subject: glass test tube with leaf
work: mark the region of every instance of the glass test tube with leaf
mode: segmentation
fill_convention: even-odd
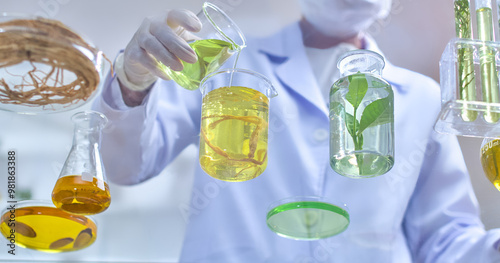
[[[477,117],[477,111],[471,110],[468,102],[472,101],[476,101],[475,79],[473,57],[473,50],[472,46],[461,43],[462,44],[458,44],[457,58],[458,70],[459,94],[459,99],[463,101],[462,118],[465,121],[474,121]],[[470,4],[470,0],[455,0],[454,5],[455,21],[456,37],[464,39],[472,39],[472,30],[471,21]]]
[[[374,52],[365,50],[356,50],[347,53],[340,59],[338,65],[342,77],[332,85],[330,96],[330,163],[334,171],[342,175],[355,178],[363,178],[376,176],[384,174],[390,170],[394,163],[394,95],[390,84],[379,77],[385,64],[383,57]]]

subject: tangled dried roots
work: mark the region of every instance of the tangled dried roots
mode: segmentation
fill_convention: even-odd
[[[86,49],[97,56],[100,52],[88,44],[78,35],[59,21],[41,18],[31,19],[18,19],[0,23],[0,27],[5,31],[0,33],[0,69],[4,69],[5,73],[20,78],[19,83],[9,84],[0,74],[0,103],[11,104],[19,104],[29,106],[44,106],[54,104],[73,104],[79,101],[88,99],[98,87],[100,76],[95,63],[78,49]],[[9,73],[8,68],[24,62],[28,62],[31,67],[20,76]],[[46,65],[43,71],[36,66],[41,64]],[[65,79],[64,74],[73,73]]]

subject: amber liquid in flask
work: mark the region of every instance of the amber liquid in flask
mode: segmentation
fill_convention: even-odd
[[[108,184],[103,181],[99,182],[97,178],[91,178],[92,181],[84,181],[80,175],[71,175],[59,178],[57,181],[52,194],[52,199],[55,206],[63,210],[78,214],[82,214],[87,215],[100,213],[107,209],[111,202],[111,197]]]
[[[101,130],[107,123],[106,117],[100,113],[89,111],[75,114],[72,118],[75,125],[73,140],[73,144],[59,177],[53,189],[52,196],[52,200],[55,206],[60,209],[70,213],[84,215],[90,215],[100,213],[106,210],[109,206],[111,201],[111,197],[99,149]]]
[[[203,99],[199,158],[201,166],[206,173],[218,179],[228,181],[244,181],[258,177],[267,167],[267,148],[269,101],[268,97],[259,91],[250,88],[238,86],[220,88],[210,91]]]
[[[500,139],[485,139],[481,148],[480,154],[481,164],[484,172],[489,181],[494,185],[496,189],[500,191]]]

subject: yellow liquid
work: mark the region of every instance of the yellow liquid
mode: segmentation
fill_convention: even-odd
[[[67,212],[76,214],[87,215],[95,214],[103,212],[109,207],[111,200],[108,184],[103,181],[104,189],[99,188],[97,178],[94,177],[92,182],[82,180],[82,177],[78,175],[72,175],[70,176],[65,176],[58,179],[52,193],[52,200],[55,206]]]
[[[493,185],[500,191],[500,150],[500,140],[493,140],[481,147],[481,162],[484,172],[486,176]]]
[[[199,158],[201,166],[206,173],[215,178],[226,181],[244,181],[252,179],[260,175],[265,169],[267,165],[267,149],[268,127],[269,99],[262,93],[253,89],[239,86],[217,88],[208,93],[203,99]]]
[[[70,214],[53,207],[35,206],[15,209],[15,221],[9,221],[11,213],[12,212],[8,211],[2,215],[0,225],[1,234],[9,240],[14,239],[16,246],[33,249],[46,252],[62,252],[79,250],[87,247],[95,241],[96,235],[97,227],[93,221],[83,216]],[[15,230],[14,237],[10,236],[12,229]]]

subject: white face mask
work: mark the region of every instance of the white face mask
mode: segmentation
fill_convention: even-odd
[[[340,38],[349,37],[353,36],[366,29],[375,21],[388,15],[390,11],[392,0],[298,0],[303,15],[306,20],[314,26],[317,30],[325,35]]]

